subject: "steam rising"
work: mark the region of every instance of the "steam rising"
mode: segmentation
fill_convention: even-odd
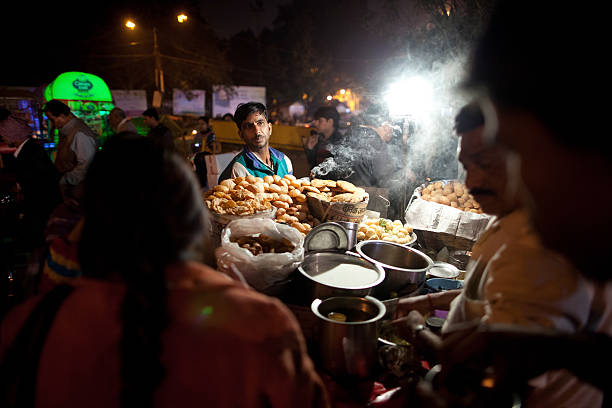
[[[465,53],[444,59],[424,67],[414,63],[407,67],[398,68],[386,74],[387,78],[392,78],[386,88],[398,83],[403,84],[398,97],[396,92],[392,98],[387,91],[386,101],[393,105],[387,107],[391,114],[388,118],[396,125],[400,125],[399,138],[395,137],[380,151],[381,146],[362,132],[353,132],[342,144],[331,147],[330,152],[335,156],[322,163],[313,170],[319,176],[332,175],[341,178],[351,174],[352,165],[366,156],[386,154],[386,158],[381,165],[393,171],[392,176],[377,181],[378,186],[398,191],[402,202],[395,205],[405,207],[414,188],[425,182],[426,178],[436,180],[461,178],[457,157],[458,141],[454,131],[454,118],[460,108],[468,102],[467,97],[459,91],[458,86],[465,75],[466,57]],[[432,95],[421,97],[421,104],[412,102],[410,84],[414,84],[414,90],[426,83]],[[401,133],[409,132],[406,146],[401,147]],[[407,168],[417,177],[411,182],[405,174]],[[384,101],[380,96],[375,102],[380,103]],[[381,121],[385,119],[384,115],[380,115]]]

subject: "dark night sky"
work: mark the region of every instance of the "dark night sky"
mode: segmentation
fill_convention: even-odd
[[[0,85],[19,86],[38,86],[51,81],[60,73],[71,70],[85,70],[79,68],[78,56],[89,54],[94,47],[97,53],[102,52],[119,54],[126,51],[126,47],[111,39],[117,39],[123,29],[122,25],[127,10],[131,9],[135,15],[155,7],[167,11],[170,18],[180,7],[180,0],[108,0],[101,2],[77,2],[73,0],[58,2],[33,3],[26,0],[12,0],[3,5],[3,10],[0,14],[0,29],[3,41],[2,75],[0,79]],[[315,32],[323,34],[324,41],[317,41],[331,51],[336,66],[362,67],[364,60],[382,58],[387,51],[384,43],[367,36],[358,22],[367,16],[368,7],[378,7],[377,0],[355,0],[350,2],[333,3],[341,15],[351,15],[345,20],[353,22],[351,27],[336,27],[329,17],[325,26],[317,26]],[[256,35],[265,27],[271,27],[279,4],[288,4],[290,0],[194,0],[194,7],[220,38],[227,38],[244,29],[251,29]]]
[[[250,0],[238,0],[210,1],[202,0],[200,10],[216,33],[222,38],[228,37],[238,32],[243,29],[250,29],[257,35],[265,26],[270,27],[277,14],[277,5],[282,4],[286,4],[290,0],[266,0],[261,11],[255,11],[249,6]]]
[[[136,10],[146,8],[150,2],[144,2],[108,0],[103,2],[79,2],[71,1],[36,3],[20,0],[5,2],[0,17],[0,30],[3,46],[0,85],[21,86],[36,86],[42,81],[52,80],[57,74],[54,69],[61,69],[80,52],[112,35],[113,31],[121,29],[121,13],[130,8]],[[276,6],[289,0],[271,0],[265,1],[261,11],[254,11],[250,5],[253,0],[227,0],[221,1],[201,0],[200,5],[200,12],[220,38],[226,38],[244,29],[252,29],[257,35],[263,27],[271,25],[276,15]],[[175,1],[159,0],[156,3],[168,3],[170,8],[178,8]]]

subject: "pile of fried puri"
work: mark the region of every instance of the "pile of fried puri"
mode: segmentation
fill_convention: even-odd
[[[225,180],[204,195],[206,205],[209,210],[220,215],[246,216],[262,212],[271,211],[276,206],[276,221],[290,225],[305,235],[320,222],[311,215],[307,202],[307,195],[322,201],[357,203],[367,199],[367,193],[361,188],[355,186],[349,182],[316,179],[310,180],[297,180],[292,174],[281,178],[277,175],[261,178],[250,175]]]

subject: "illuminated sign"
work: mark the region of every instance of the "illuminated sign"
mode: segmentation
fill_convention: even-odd
[[[77,101],[112,102],[112,95],[106,83],[99,77],[95,75],[81,72],[66,72],[58,76],[54,81],[49,84],[45,90],[44,95],[47,101],[53,99]]]

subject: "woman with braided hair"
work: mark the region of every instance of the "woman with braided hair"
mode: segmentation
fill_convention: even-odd
[[[306,352],[305,342],[295,319],[280,302],[248,289],[196,261],[204,235],[203,205],[196,179],[180,157],[156,147],[147,139],[128,134],[109,140],[96,156],[88,172],[83,200],[84,222],[78,253],[83,276],[58,304],[57,313],[51,317],[48,330],[39,331],[44,325],[35,321],[46,299],[34,298],[14,308],[2,323],[0,335],[0,373],[3,387],[0,406],[21,405],[31,389],[30,405],[38,407],[188,407],[193,406],[288,407],[327,406],[327,400],[323,386]],[[29,339],[32,326],[40,345],[32,348]],[[26,356],[27,364],[15,356]]]

